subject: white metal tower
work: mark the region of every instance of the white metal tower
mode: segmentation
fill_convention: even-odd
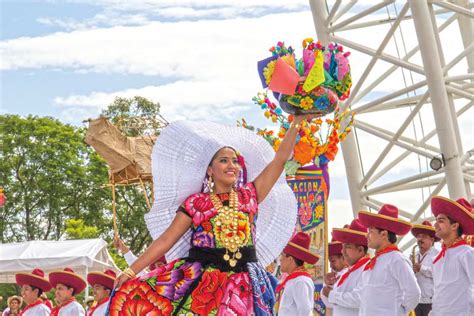
[[[418,224],[426,218],[432,220],[430,209],[430,197],[439,194],[455,199],[462,197],[472,198],[474,178],[474,112],[473,108],[474,92],[474,23],[473,2],[466,0],[444,1],[422,0],[394,1],[342,1],[310,0],[317,37],[323,44],[336,41],[352,52],[351,61],[354,82],[350,98],[343,103],[342,108],[350,107],[357,113],[354,131],[342,144],[342,149],[353,212],[369,208],[376,210],[383,202],[398,205],[402,218]],[[402,249],[406,249],[415,243],[408,238],[402,241]]]

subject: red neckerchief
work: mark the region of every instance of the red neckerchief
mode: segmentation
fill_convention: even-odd
[[[99,302],[90,310],[89,315],[92,316],[97,308],[103,304],[108,302],[109,301],[109,297],[107,297],[105,298]]]
[[[43,301],[42,300],[38,298],[34,303],[27,305],[25,309],[24,310],[20,312],[19,316],[23,316],[24,314],[27,310],[32,308],[43,303]]]
[[[349,276],[352,272],[357,270],[366,263],[370,260],[371,260],[370,257],[366,256],[362,258],[357,262],[347,271],[342,275],[338,282],[336,286],[337,287],[341,286],[344,282]]]
[[[390,245],[380,251],[376,252],[376,255],[371,259],[370,260],[365,267],[364,270],[365,271],[373,269],[376,263],[378,257],[386,253],[396,251],[400,252],[400,251],[396,245]]]
[[[446,251],[451,248],[455,248],[462,245],[468,245],[468,243],[463,239],[459,239],[451,244],[450,246],[446,246],[443,242],[442,249],[436,258],[434,259],[433,264],[434,264],[446,255]]]
[[[276,293],[278,293],[283,290],[287,282],[292,279],[296,278],[300,276],[307,276],[311,278],[311,276],[308,272],[299,270],[297,270],[288,275],[286,279],[280,284],[278,285],[276,289]]]
[[[63,304],[59,305],[54,308],[53,309],[51,313],[51,316],[58,316],[59,314],[59,312],[62,307],[66,306],[71,303],[75,301],[75,299],[73,296],[72,298]]]

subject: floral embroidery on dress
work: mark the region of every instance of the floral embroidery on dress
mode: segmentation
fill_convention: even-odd
[[[258,315],[270,315],[274,301],[271,297],[273,292],[269,292],[264,269],[256,261],[245,264],[250,272],[221,271],[214,266],[191,260],[190,258],[182,258],[159,267],[141,277],[125,282],[114,294],[110,303],[110,315],[116,316],[121,315],[244,315],[251,313]],[[223,232],[215,222],[217,212],[210,199],[209,194],[198,193],[187,198],[181,207],[192,219],[192,233],[191,243],[194,248],[222,248]],[[245,241],[243,246],[250,247],[254,245],[255,231],[258,207],[255,189],[251,182],[238,190],[239,205],[238,214],[238,227],[237,234]],[[229,198],[229,195],[222,194],[218,196],[225,204]],[[253,280],[254,276],[260,280]]]

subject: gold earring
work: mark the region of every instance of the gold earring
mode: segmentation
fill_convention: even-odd
[[[209,176],[208,180],[208,184],[209,192],[212,193],[214,192],[214,183],[212,177],[213,176]]]

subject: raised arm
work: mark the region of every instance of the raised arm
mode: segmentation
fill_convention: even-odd
[[[295,116],[295,117],[279,147],[275,154],[274,158],[255,179],[254,183],[257,193],[258,203],[261,203],[266,197],[282,173],[286,162],[289,158],[295,145],[296,137],[299,131],[299,127],[301,123],[305,118],[305,116]]]
[[[177,212],[176,216],[171,224],[168,228],[158,239],[154,240],[141,256],[129,267],[136,274],[152,263],[158,258],[164,255],[184,234],[191,226],[192,220],[190,217],[181,212]],[[119,286],[128,279],[128,275],[122,274],[116,279],[115,287]]]

